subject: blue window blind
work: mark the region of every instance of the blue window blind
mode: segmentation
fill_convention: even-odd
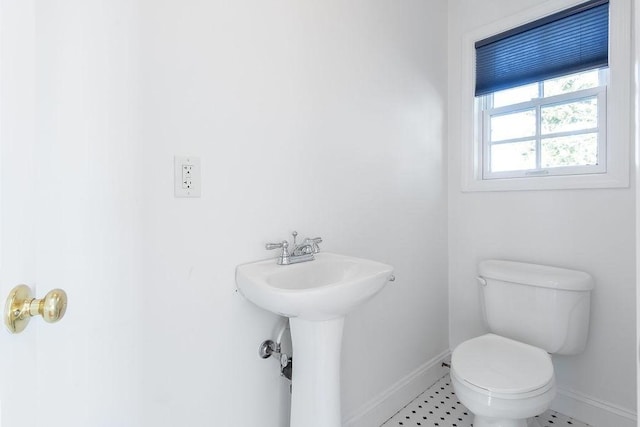
[[[577,72],[608,66],[608,30],[609,0],[592,0],[480,41],[476,42],[476,96]]]

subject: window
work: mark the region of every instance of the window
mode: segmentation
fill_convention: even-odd
[[[630,2],[626,0],[592,0],[580,3],[564,0],[560,2],[551,2],[505,21],[498,32],[495,23],[465,37],[466,50],[463,59],[471,83],[462,84],[464,93],[473,93],[468,109],[463,106],[463,150],[463,190],[496,190],[628,187],[629,155],[629,101],[630,79],[629,66]],[[557,3],[563,3],[563,10],[557,10]]]
[[[568,175],[606,172],[606,99],[607,69],[596,69],[529,84],[495,92],[482,96],[478,103],[478,119],[482,128],[483,179],[495,179],[532,176]]]

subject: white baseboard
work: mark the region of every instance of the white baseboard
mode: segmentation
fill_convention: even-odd
[[[360,407],[343,421],[343,427],[365,427],[380,426],[421,393],[442,377],[448,373],[448,368],[442,367],[441,363],[451,357],[448,350],[436,356],[413,371]],[[637,413],[591,396],[575,391],[558,387],[557,395],[552,404],[551,409],[595,427],[637,427]]]
[[[359,408],[343,422],[343,427],[365,427],[380,426],[391,417],[439,379],[448,373],[448,368],[440,366],[450,355],[451,351],[447,350],[428,361]]]
[[[611,403],[574,391],[558,387],[557,395],[552,404],[551,409],[595,427],[637,427],[637,413],[620,407]]]

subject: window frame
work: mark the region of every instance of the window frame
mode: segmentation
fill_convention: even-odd
[[[617,188],[629,186],[630,155],[631,65],[631,0],[610,0],[609,7],[609,78],[606,91],[606,146],[604,154],[606,169],[603,173],[521,176],[487,180],[483,175],[483,128],[482,121],[477,119],[477,113],[481,108],[482,97],[475,97],[475,42],[584,2],[584,0],[552,0],[468,33],[462,39],[462,101],[461,116],[462,191],[491,191],[536,190],[585,188]]]
[[[483,180],[496,179],[504,179],[521,177],[540,176],[579,175],[606,172],[606,79],[601,74],[600,81],[604,83],[596,87],[545,97],[540,97],[527,101],[493,108],[488,105],[483,105],[477,113],[476,119],[482,124],[482,176]],[[490,139],[490,121],[491,117],[536,109],[536,134],[526,140],[536,140],[536,168],[527,170],[523,169],[499,172],[492,172],[490,165],[491,157],[490,152],[494,143]],[[545,138],[576,135],[583,133],[596,133],[598,144],[598,164],[582,166],[562,166],[546,168],[541,165],[541,140]],[[564,103],[577,102],[587,98],[596,98],[598,106],[597,127],[583,130],[559,132],[552,134],[543,135],[540,128],[541,122],[540,116],[542,108]],[[483,95],[485,101],[494,94]],[[499,141],[499,144],[508,143],[513,140]],[[538,82],[539,87],[544,82]],[[604,73],[601,69],[600,74]]]

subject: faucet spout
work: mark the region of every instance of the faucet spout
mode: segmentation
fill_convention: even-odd
[[[305,238],[301,244],[296,244],[296,238],[298,234],[295,230],[292,234],[293,238],[292,250],[287,252],[288,242],[284,241],[282,243],[274,244],[267,244],[267,249],[283,248],[283,252],[279,258],[278,256],[278,264],[283,265],[291,264],[301,262],[310,261],[314,259],[314,255],[320,251],[319,245],[322,241],[322,238],[318,237],[314,238]]]
[[[293,252],[292,250],[293,255],[303,255],[314,254],[319,253],[320,249],[318,244],[322,242],[322,239],[318,237],[314,238],[306,238],[301,244],[294,247]]]

